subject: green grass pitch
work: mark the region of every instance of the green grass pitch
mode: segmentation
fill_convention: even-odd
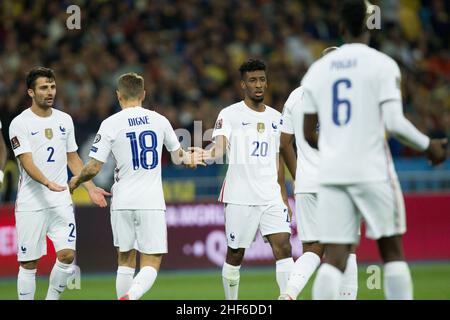
[[[223,293],[220,267],[216,270],[186,271],[161,271],[152,289],[142,299],[169,300],[210,300],[223,299]],[[424,263],[422,264],[412,264],[411,269],[414,285],[414,299],[450,299],[450,263]],[[278,298],[278,289],[275,278],[275,268],[248,268],[242,267],[241,276],[239,299],[254,300],[272,300]],[[83,275],[81,281],[81,290],[67,290],[62,294],[62,299],[80,299],[85,300],[98,299],[115,299],[115,275],[111,274],[103,275]],[[368,289],[367,282],[370,275],[366,272],[368,266],[364,265],[359,267],[359,286],[358,299],[372,300],[383,299],[383,293],[381,289]],[[16,286],[16,279],[8,279],[0,280],[0,300],[11,299],[17,299]],[[39,277],[37,282],[36,299],[44,299],[48,284],[48,278]],[[312,282],[311,280],[299,298],[305,300],[311,299],[311,290]]]

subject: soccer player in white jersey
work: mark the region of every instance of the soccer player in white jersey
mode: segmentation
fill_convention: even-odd
[[[111,153],[116,161],[115,180],[112,190],[111,220],[114,242],[118,252],[118,266],[116,282],[117,297],[122,300],[137,300],[151,288],[157,276],[163,256],[167,251],[167,230],[165,216],[165,203],[163,193],[161,173],[161,157],[163,145],[171,152],[172,160],[178,164],[182,163],[191,167],[204,164],[201,160],[201,155],[197,153],[188,153],[183,150],[171,125],[165,117],[155,112],[142,108],[142,103],[145,98],[144,79],[135,73],[128,73],[119,77],[117,95],[122,110],[106,119],[102,123],[90,151],[91,160],[87,163],[78,176],[72,178],[69,184],[71,192],[82,182],[92,179],[101,169]],[[136,265],[136,249],[140,254],[140,272],[134,277]]]
[[[267,82],[264,62],[257,60],[249,60],[240,66],[241,78],[241,87],[244,92],[244,100],[223,109],[218,116],[213,134],[215,141],[213,148],[205,152],[205,159],[218,159],[227,153],[229,163],[225,179],[218,199],[225,204],[225,228],[228,246],[222,274],[226,300],[236,300],[238,296],[240,269],[246,248],[249,248],[254,239],[258,229],[271,245],[276,262],[276,277],[280,292],[284,292],[289,275],[294,262],[291,255],[290,234],[290,215],[284,181],[283,162],[278,171],[278,159],[281,116],[279,112],[263,103]]]
[[[19,269],[17,289],[19,300],[34,300],[36,270],[39,259],[46,254],[46,235],[50,238],[55,246],[57,259],[50,275],[50,283],[46,299],[58,299],[66,286],[67,280],[72,272],[71,264],[74,260],[76,244],[76,226],[71,198],[67,185],[67,165],[73,174],[79,174],[83,164],[78,155],[73,122],[70,115],[53,108],[56,92],[55,75],[51,69],[36,67],[29,72],[26,79],[29,95],[32,100],[32,106],[13,119],[8,130],[13,151],[18,160],[20,175],[15,210],[17,236]],[[93,202],[103,208],[107,205],[105,197],[108,193],[91,183],[84,184]]]
[[[369,34],[365,26],[366,8],[364,0],[343,0],[340,11],[341,29],[347,44],[314,63],[303,79],[304,136],[311,146],[317,147],[318,139],[319,160],[317,217],[320,243],[325,244],[325,259],[318,272],[313,288],[313,299],[337,299],[351,246],[359,242],[358,230],[361,217],[365,221],[367,238],[376,239],[384,266],[384,291],[386,299],[413,299],[413,293],[411,275],[403,254],[402,237],[406,230],[404,204],[398,181],[394,173],[391,155],[385,139],[385,130],[417,150],[425,151],[432,164],[438,164],[446,159],[445,139],[430,139],[418,131],[403,115],[399,67],[393,59],[367,46]],[[320,132],[317,137],[316,126],[320,122]]]
[[[285,294],[281,295],[279,299],[287,300],[291,299],[295,300],[314,272],[319,267],[323,253],[323,245],[318,242],[319,238],[317,227],[316,210],[318,185],[317,181],[319,156],[318,150],[314,149],[305,141],[303,133],[303,111],[302,107],[303,87],[298,87],[288,96],[283,112],[283,121],[280,151],[292,176],[295,180],[295,195],[298,238],[302,241],[303,253],[296,261],[291,273]],[[355,253],[352,252],[349,256],[346,269],[340,289],[339,295],[340,299],[352,300],[356,299],[358,285],[357,281],[358,273]],[[333,46],[323,50],[322,57],[338,48]],[[296,142],[297,152],[297,158],[293,146],[294,137]]]
[[[2,186],[4,177],[4,173],[3,171],[6,164],[7,156],[7,151],[6,146],[2,133],[1,134],[2,124],[0,120],[0,189]]]

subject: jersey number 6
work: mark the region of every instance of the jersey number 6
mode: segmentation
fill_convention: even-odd
[[[126,133],[126,137],[130,139],[131,149],[132,153],[133,169],[137,170],[141,167],[144,169],[149,170],[154,169],[158,164],[157,140],[157,137],[154,131],[148,130],[140,133],[138,139],[136,137],[136,132],[130,132]],[[149,152],[152,153],[152,161],[150,165],[147,160],[147,155]],[[146,143],[146,137],[149,136],[151,140],[151,144],[149,147]]]
[[[337,126],[341,126],[345,125],[349,122],[351,115],[351,104],[349,100],[345,99],[339,99],[339,84],[343,84],[347,89],[352,87],[352,82],[348,79],[340,79],[335,81],[333,85],[333,111],[332,113],[333,121]],[[340,113],[339,110],[342,106],[346,108],[345,113],[345,118],[340,117]]]

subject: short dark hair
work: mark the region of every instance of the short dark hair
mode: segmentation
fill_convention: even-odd
[[[118,80],[118,89],[121,94],[125,100],[138,99],[142,94],[144,90],[144,81],[143,77],[135,73],[127,73],[120,76]]]
[[[248,72],[257,71],[261,70],[262,71],[266,71],[266,67],[265,63],[261,60],[255,59],[249,59],[249,60],[245,62],[240,66],[239,70],[241,74],[241,78],[243,78],[245,73]]]
[[[40,77],[48,78],[54,80],[55,82],[56,78],[54,72],[52,69],[38,66],[32,69],[28,72],[26,79],[27,88],[30,89],[34,89],[35,85],[35,81]]]
[[[339,48],[335,46],[330,46],[332,47],[328,47],[322,51],[321,56],[322,57],[323,57],[329,53],[333,52],[334,51],[339,49]]]
[[[365,32],[365,25],[367,14],[367,6],[365,0],[343,0],[341,4],[340,9],[339,15],[342,22],[345,28],[353,37],[357,37],[361,35]]]

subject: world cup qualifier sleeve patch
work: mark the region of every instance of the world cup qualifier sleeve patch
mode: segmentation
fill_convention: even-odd
[[[16,136],[12,138],[11,141],[12,148],[15,149],[19,147],[20,147],[20,143],[17,137],[18,136]]]
[[[221,129],[222,127],[223,121],[222,119],[218,119],[215,126],[215,129]]]

